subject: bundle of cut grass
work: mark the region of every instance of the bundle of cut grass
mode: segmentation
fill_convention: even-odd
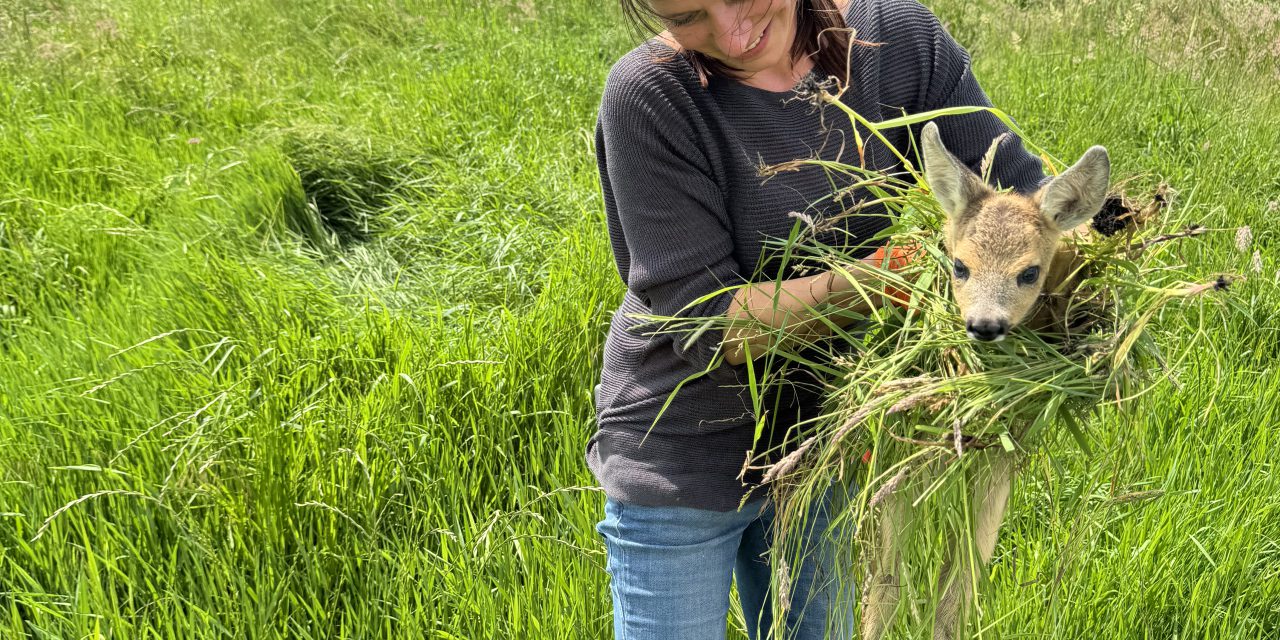
[[[772,555],[778,593],[773,620],[783,621],[794,598],[788,592],[794,570],[814,548],[810,523],[815,504],[830,504],[835,486],[839,506],[822,534],[837,539],[836,579],[861,595],[862,637],[879,639],[890,624],[899,601],[910,602],[917,621],[934,619],[934,638],[949,638],[962,628],[980,574],[974,570],[989,561],[1016,468],[1030,452],[1046,451],[1045,442],[1072,443],[1089,451],[1089,414],[1104,403],[1120,407],[1161,380],[1153,372],[1170,370],[1152,333],[1168,304],[1228,287],[1229,276],[1198,282],[1165,253],[1173,241],[1203,232],[1196,226],[1170,231],[1161,215],[1170,195],[1163,185],[1145,202],[1134,202],[1114,188],[1092,220],[1092,233],[1064,236],[1054,262],[1070,266],[1049,276],[1029,321],[999,342],[975,341],[954,300],[957,264],[944,248],[946,215],[915,163],[894,149],[907,172],[892,176],[851,165],[805,159],[766,169],[766,174],[811,165],[849,176],[894,215],[892,225],[869,243],[912,246],[921,257],[902,270],[889,271],[853,257],[858,249],[818,243],[801,222],[782,252],[810,265],[854,276],[862,272],[911,297],[906,310],[875,302],[875,311],[851,324],[833,321],[839,309],[814,309],[836,340],[855,346],[858,357],[817,364],[797,354],[812,343],[775,329],[773,346],[754,362],[815,367],[833,379],[825,414],[802,428],[784,444],[755,453],[777,507],[779,528]],[[888,146],[882,131],[972,112],[980,108],[953,108],[874,123],[847,109],[827,87],[813,87],[812,99],[836,105]],[[768,365],[748,364],[750,387],[758,401],[765,393]],[[860,296],[883,296],[882,287],[860,286]],[[1000,111],[986,108],[1016,130],[1016,126]],[[1061,165],[1042,152],[1051,171]],[[989,167],[998,140],[982,165]],[[1056,438],[1061,429],[1072,438]]]

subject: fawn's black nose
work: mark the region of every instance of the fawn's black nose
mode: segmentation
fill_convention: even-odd
[[[966,326],[967,332],[970,338],[984,341],[995,341],[1002,340],[1008,332],[1009,328],[1009,324],[1007,320],[1003,319],[982,319],[966,321]]]

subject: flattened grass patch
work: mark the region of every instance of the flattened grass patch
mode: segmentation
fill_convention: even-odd
[[[278,133],[280,149],[301,183],[301,197],[285,198],[284,213],[287,226],[314,247],[327,252],[366,242],[388,230],[395,223],[388,211],[401,190],[421,176],[420,159],[399,151],[388,141],[336,127],[289,128]]]

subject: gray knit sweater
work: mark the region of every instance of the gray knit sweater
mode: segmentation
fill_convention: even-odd
[[[849,181],[812,167],[762,180],[758,166],[811,157],[858,163],[850,120],[833,105],[820,110],[793,98],[793,92],[772,92],[716,77],[703,89],[688,63],[654,38],[625,55],[609,72],[597,122],[597,158],[615,264],[628,289],[612,320],[605,348],[601,380],[594,390],[599,427],[586,446],[587,463],[609,496],[620,502],[731,510],[760,478],[757,472],[740,476],[754,437],[756,420],[743,365],[720,364],[701,376],[716,355],[723,333],[708,330],[686,345],[688,334],[654,333],[655,325],[632,314],[698,317],[723,316],[733,295],[727,291],[686,308],[694,300],[733,284],[794,276],[775,255],[776,239],[788,237],[797,221],[790,212],[804,212],[817,221],[842,211],[828,196]],[[948,106],[991,104],[970,71],[969,57],[928,10],[913,0],[852,0],[844,15],[859,40],[883,44],[854,48],[851,87],[842,100],[871,121]],[[821,410],[821,378],[814,372],[794,368],[766,396],[768,440],[779,443],[790,427]],[[937,120],[944,141],[956,156],[975,169],[994,138],[1007,130],[996,117],[981,113]],[[992,181],[1029,193],[1043,178],[1041,163],[1013,137],[996,156]],[[847,233],[831,232],[817,240],[833,244],[868,239],[887,225],[885,210],[867,208],[838,222]],[[891,153],[863,129],[867,165],[884,170],[900,169]],[[905,151],[915,130],[900,128],[887,131],[888,140]]]

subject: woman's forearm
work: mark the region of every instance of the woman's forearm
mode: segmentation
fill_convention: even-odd
[[[814,340],[830,334],[832,330],[827,321],[840,327],[848,324],[854,319],[844,313],[828,317],[825,321],[814,311],[824,303],[838,305],[860,313],[870,312],[867,297],[874,303],[879,303],[878,296],[861,296],[844,276],[831,271],[826,271],[816,275],[777,281],[764,282],[737,289],[725,315],[737,323],[725,330],[722,348],[726,362],[735,365],[745,363],[748,349],[754,358],[763,353],[771,340],[771,330],[786,329],[792,340]],[[861,281],[860,273],[853,276]]]

